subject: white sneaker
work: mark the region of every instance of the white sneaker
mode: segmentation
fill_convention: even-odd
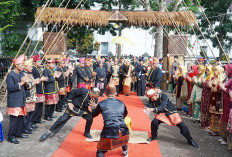
[[[122,153],[124,157],[128,157],[128,150],[130,149],[128,149],[125,151],[122,150]]]
[[[221,142],[223,141],[223,140],[222,138],[217,141]]]
[[[222,145],[226,145],[228,143],[226,141],[222,140],[221,143]]]

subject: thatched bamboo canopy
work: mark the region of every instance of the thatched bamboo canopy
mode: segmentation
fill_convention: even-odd
[[[50,8],[45,8],[39,19],[39,21],[45,23],[45,24],[50,22],[50,19],[52,24],[56,23],[58,20],[58,24],[65,23],[63,22],[67,21],[67,24],[72,24],[80,26],[88,25],[92,27],[100,27],[108,25],[110,16],[112,19],[112,15],[116,12],[108,11],[88,10],[72,9],[68,9],[60,8],[57,12],[57,8],[53,8],[49,7]],[[166,12],[161,12],[149,11],[151,12],[143,11],[120,11],[120,12],[127,20],[123,20],[126,25],[131,26],[156,26],[160,25],[167,26],[173,26],[173,19],[179,26],[183,26],[194,25],[196,21],[197,23],[196,16],[190,11]],[[36,17],[40,14],[42,8],[37,8]],[[68,17],[72,14],[70,18]],[[120,22],[120,18],[118,21]]]

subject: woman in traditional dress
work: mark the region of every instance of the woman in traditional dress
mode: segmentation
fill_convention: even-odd
[[[37,99],[36,92],[36,84],[38,84],[40,83],[40,79],[39,78],[35,79],[34,78],[32,74],[31,74],[33,66],[33,60],[32,58],[24,62],[24,65],[25,69],[20,74],[21,77],[25,76],[27,77],[29,81],[28,82],[24,84],[26,97],[26,108],[27,114],[24,119],[24,130],[34,131],[37,127],[38,128],[34,123],[33,125],[32,119],[33,113],[35,109],[35,104]]]
[[[176,104],[177,110],[182,110],[183,103],[182,102],[180,98],[180,96],[181,92],[184,79],[186,72],[186,67],[184,66],[179,65],[178,73],[176,79],[177,77],[176,83],[177,81],[176,86],[177,90],[176,91]]]
[[[201,127],[204,127],[202,128],[208,129],[210,124],[209,122],[210,118],[209,113],[209,105],[211,89],[208,84],[211,79],[212,79],[214,75],[212,74],[214,74],[212,70],[212,66],[207,66],[206,69],[206,73],[205,77],[202,77],[202,85],[203,87],[202,91],[201,106]]]
[[[189,64],[188,66],[191,66],[191,72],[187,74],[186,80],[187,82],[188,90],[188,94],[187,98],[188,100],[190,99],[194,83],[193,85],[193,77],[198,75],[198,69],[197,71],[198,65],[193,65]],[[189,109],[188,113],[191,117],[193,112],[192,107],[192,103],[187,104],[189,105]]]
[[[228,136],[228,132],[226,128],[227,128],[228,123],[229,115],[231,104],[229,93],[230,90],[232,90],[232,64],[229,64],[225,66],[225,72],[227,76],[227,80],[223,84],[222,81],[219,85],[223,92],[223,113],[221,119],[221,125],[220,136],[222,137],[221,142],[221,144],[226,144],[225,140],[226,141]]]
[[[190,100],[189,98],[189,103],[193,103],[193,117],[196,123],[200,123],[201,116],[200,113],[200,108],[202,92],[202,87],[201,80],[204,75],[205,71],[205,67],[201,65],[199,65],[198,68],[198,75],[196,76],[194,76],[193,80],[194,84],[191,95]]]
[[[209,85],[211,88],[210,102],[209,106],[210,120],[210,130],[209,134],[212,136],[218,136],[220,131],[221,123],[221,116],[223,112],[223,109],[221,101],[222,95],[222,94],[219,88],[219,83],[224,80],[224,74],[223,76],[224,69],[220,66],[215,66],[214,68],[213,66],[214,76],[209,83]]]
[[[231,106],[230,107],[230,112],[228,122],[227,129],[229,132],[228,139],[227,137],[228,150],[231,151],[232,149],[232,102],[230,102]],[[229,92],[230,98],[231,101],[232,99],[232,91]]]
[[[123,67],[123,72],[124,76],[123,83],[123,94],[124,92],[125,96],[129,96],[130,95],[131,85],[131,80],[132,80],[131,76],[134,68],[130,63],[130,59],[126,59],[126,63]]]
[[[115,57],[114,64],[111,68],[112,77],[114,84],[116,88],[116,94],[117,92],[116,96],[119,96],[119,80],[120,66],[118,64],[118,59],[116,58]]]

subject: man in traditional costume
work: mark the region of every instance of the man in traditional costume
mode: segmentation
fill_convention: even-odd
[[[93,120],[91,113],[88,108],[89,108],[90,105],[94,106],[95,102],[95,98],[96,100],[100,94],[100,90],[96,88],[93,88],[91,91],[87,89],[82,87],[83,88],[73,89],[70,93],[70,94],[68,98],[68,105],[67,109],[63,115],[55,122],[49,130],[49,131],[42,135],[40,139],[41,142],[45,140],[49,137],[51,133],[56,134],[66,123],[72,116],[78,116],[84,118],[86,121],[86,123],[84,135],[85,136],[88,138],[92,138],[92,136],[90,134],[90,130]]]
[[[55,81],[56,81],[56,79],[60,77],[61,73],[53,70],[55,66],[55,60],[54,58],[52,59],[48,59],[47,62],[47,66],[43,71],[43,76],[48,78],[48,80],[46,81],[44,81],[44,85],[45,101],[45,120],[51,121],[52,120],[55,107],[55,106],[58,102],[58,89],[57,91],[58,86]]]
[[[119,62],[120,67],[119,80],[119,93],[122,93],[123,91],[123,79],[124,75],[123,72],[123,68],[125,64],[124,62],[124,58],[122,56],[120,59],[120,64]]]
[[[115,58],[114,63],[115,64],[111,67],[112,79],[115,85],[116,89],[116,94],[117,92],[116,96],[119,96],[119,81],[120,67],[118,64],[118,60],[119,59]]]
[[[124,92],[125,96],[129,96],[130,95],[131,87],[131,82],[132,78],[131,78],[134,67],[130,64],[130,59],[126,59],[126,63],[123,67],[123,72],[124,76],[123,83],[123,94]]]
[[[101,92],[100,96],[103,96],[105,90],[106,76],[106,70],[104,66],[103,68],[103,62],[104,64],[103,60],[100,60],[99,63],[99,67],[96,68],[96,74],[97,72],[96,79],[96,87],[101,90]]]
[[[84,58],[80,58],[79,62],[79,66],[76,67],[77,83],[77,88],[81,88],[82,87],[86,88],[86,82],[90,81],[89,80],[84,67],[85,65],[85,60]]]
[[[90,90],[91,90],[93,79],[91,67],[90,68],[91,64],[90,59],[86,59],[85,63],[85,67],[83,68],[85,68],[85,72],[88,78],[88,81],[86,83],[86,88]]]
[[[145,74],[147,73],[147,69],[146,66],[143,65],[143,59],[139,59],[139,64],[135,70],[136,76],[138,81],[137,84],[137,95],[140,96],[144,96],[145,94],[146,87],[145,78]]]
[[[131,64],[134,68],[132,75],[131,92],[132,91],[134,91],[132,90],[137,91],[137,86],[138,82],[136,81],[138,81],[136,75],[136,71],[135,71],[139,64],[138,65],[137,59],[134,55],[133,60],[131,63]]]
[[[66,84],[65,75],[64,60],[63,58],[58,58],[57,61],[58,64],[56,68],[56,71],[58,71],[62,74],[56,79],[58,82],[58,93],[59,97],[58,104],[56,106],[56,111],[58,112],[62,112],[62,109],[63,111],[65,105],[66,91]]]
[[[41,66],[42,61],[40,55],[38,54],[32,57],[33,59],[34,65],[31,74],[33,75],[34,79],[40,79],[40,83],[38,84],[36,84],[36,89],[37,99],[35,107],[35,111],[33,113],[32,118],[32,122],[35,123],[40,123],[44,122],[40,119],[42,118],[43,106],[45,101],[44,88],[43,81],[47,81],[49,79],[46,77],[42,76],[42,64]]]
[[[21,72],[20,75],[22,77],[24,76],[28,78],[29,81],[24,84],[26,99],[26,105],[25,103],[27,114],[24,118],[24,130],[34,131],[34,130],[38,128],[32,121],[32,117],[35,109],[35,104],[37,99],[36,92],[36,85],[40,83],[40,79],[39,78],[35,79],[34,78],[32,74],[31,74],[33,66],[33,60],[32,58],[30,59],[25,61],[24,64],[24,71]]]
[[[64,69],[63,67],[65,78],[66,86],[67,98],[68,96],[71,91],[74,79],[73,70],[74,72],[74,67],[72,64],[70,69],[69,66],[70,58],[68,57],[64,59]]]
[[[112,61],[112,57],[109,57],[108,62],[106,62],[107,67],[106,71],[107,70],[106,78],[107,80],[106,84],[108,84],[108,82],[109,82],[112,75],[111,70],[112,65],[113,67],[114,62]]]
[[[106,88],[106,91],[107,99],[100,102],[99,103],[96,108],[92,114],[93,118],[99,116],[97,115],[102,114],[104,122],[104,126],[101,135],[100,141],[98,142],[97,149],[97,157],[104,157],[104,155],[108,150],[112,150],[118,148],[118,147],[122,147],[122,152],[124,157],[128,157],[128,148],[127,144],[129,140],[129,131],[127,126],[125,123],[124,119],[127,115],[127,109],[125,105],[122,101],[115,99],[116,89],[114,83],[110,81]]]
[[[161,76],[162,72],[160,68],[158,67],[159,63],[159,60],[158,59],[154,57],[153,60],[153,66],[148,75],[147,80],[147,84],[149,88],[160,88],[161,86],[161,82],[162,78]]]
[[[180,129],[180,133],[186,138],[188,143],[194,147],[198,147],[197,145],[190,135],[190,133],[188,127],[185,125],[175,107],[166,94],[161,92],[160,89],[151,89],[146,93],[147,97],[152,101],[147,105],[147,107],[145,111],[148,115],[151,112],[155,112],[156,114],[154,119],[152,120],[151,125],[151,134],[152,134],[151,138],[148,139],[148,141],[151,141],[156,140],[160,123],[165,123],[171,126],[176,126]]]
[[[6,80],[7,86],[7,112],[10,117],[9,129],[8,136],[8,141],[15,144],[19,144],[19,142],[16,138],[16,137],[25,138],[29,136],[23,134],[23,117],[26,116],[26,111],[25,102],[26,96],[25,98],[25,93],[24,84],[29,81],[26,77],[22,77],[20,76],[20,72],[24,70],[24,55],[22,55],[17,58],[13,60],[14,70],[11,71],[8,75]]]

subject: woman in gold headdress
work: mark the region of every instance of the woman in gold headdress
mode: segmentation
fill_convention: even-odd
[[[209,126],[210,119],[209,114],[209,105],[211,89],[208,84],[211,79],[213,78],[214,74],[212,70],[212,66],[208,66],[207,68],[206,66],[206,72],[205,77],[202,77],[202,85],[203,89],[202,89],[201,106],[201,127],[205,128],[206,130]]]
[[[216,66],[212,69],[214,72],[214,76],[209,83],[210,88],[211,86],[210,102],[209,106],[210,120],[210,130],[209,134],[213,136],[218,136],[219,134],[220,129],[221,125],[221,115],[223,112],[223,107],[221,102],[222,94],[219,88],[219,83],[223,81],[224,79],[224,74],[223,76],[224,69],[220,66]]]
[[[176,86],[177,84],[176,97],[176,104],[177,110],[182,110],[183,103],[182,102],[180,98],[181,92],[183,89],[184,91],[184,88],[182,89],[183,82],[187,71],[185,66],[179,65],[179,71],[177,77],[177,81]],[[187,94],[187,91],[186,92]]]
[[[193,117],[196,123],[199,123],[201,118],[200,112],[200,108],[202,92],[202,84],[201,80],[205,73],[205,67],[203,65],[199,65],[197,69],[198,71],[198,75],[193,78],[193,81],[194,85],[192,91],[191,96],[189,100],[189,103],[193,103]]]

